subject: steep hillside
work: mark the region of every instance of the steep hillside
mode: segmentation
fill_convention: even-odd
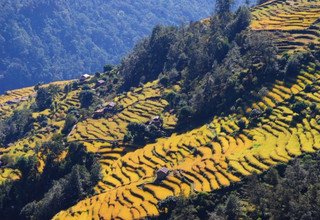
[[[20,88],[42,82],[49,82],[54,80],[71,79],[81,73],[99,71],[107,63],[117,64],[123,55],[130,50],[137,41],[149,34],[155,24],[174,25],[193,20],[197,20],[204,16],[208,16],[213,8],[213,0],[193,1],[133,1],[80,1],[30,1],[1,1],[0,53],[2,58],[0,64],[0,93],[10,89]]]
[[[91,182],[92,191],[85,182],[93,176],[93,172],[82,178],[72,172],[70,176],[79,195],[75,196],[66,208],[60,201],[67,192],[63,187],[69,176],[50,180],[48,188],[36,197],[24,198],[24,203],[18,204],[19,213],[12,207],[19,199],[10,201],[6,204],[1,200],[0,205],[4,210],[3,216],[43,218],[66,219],[137,219],[157,216],[166,210],[159,209],[159,203],[173,196],[189,197],[198,193],[226,189],[254,174],[260,174],[281,163],[285,163],[306,153],[317,153],[320,148],[320,65],[319,36],[320,0],[272,0],[252,9],[252,19],[248,27],[242,18],[247,18],[247,9],[241,9],[234,15],[219,14],[214,17],[180,29],[155,29],[151,37],[123,62],[122,66],[76,80],[11,91],[0,97],[0,130],[8,135],[0,134],[1,175],[0,186],[8,185],[19,192],[19,184],[25,183],[25,170],[18,166],[22,158],[34,157],[36,161],[34,168],[41,180],[47,180],[48,170],[60,173],[65,168],[53,169],[54,165],[74,157],[74,145],[84,146],[89,155],[94,155],[100,166],[100,177]],[[209,51],[204,48],[194,48],[200,44],[192,44],[193,39],[197,42],[219,41],[219,49],[212,45],[211,49],[218,52],[225,51],[223,45],[229,45],[226,54],[219,60],[221,53],[213,54],[213,60],[195,52]],[[273,39],[279,50],[275,50],[269,46],[250,42],[254,36]],[[208,30],[220,25],[221,18],[230,19],[226,29],[219,27],[220,35],[213,35]],[[234,24],[245,24],[234,36],[229,32],[235,28]],[[179,58],[179,63],[163,58],[166,53]],[[17,120],[26,125],[24,130],[16,129]],[[215,78],[211,78],[206,71],[208,67],[215,69],[211,73]],[[253,62],[244,65],[234,57]],[[194,111],[194,103],[205,103]],[[186,51],[184,45],[192,45],[192,50]],[[266,49],[257,52],[256,44]],[[88,156],[75,165],[86,163]],[[275,63],[281,67],[277,68],[267,62]],[[218,91],[210,91],[212,84]],[[231,91],[230,84],[238,88]],[[208,99],[210,93],[216,99]],[[176,54],[182,48],[184,53]],[[56,187],[54,180],[61,184]],[[199,94],[197,86],[202,86]],[[46,97],[51,97],[48,104]],[[186,36],[186,40],[178,40]],[[27,185],[29,190],[35,189]],[[280,70],[284,65],[285,71]],[[225,69],[231,73],[224,73]],[[126,75],[121,75],[126,70]]]

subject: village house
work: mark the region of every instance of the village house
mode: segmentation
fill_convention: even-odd
[[[105,104],[103,108],[101,108],[97,109],[94,113],[94,117],[97,118],[103,117],[106,113],[113,113],[115,111],[116,103],[114,102],[109,102]]]
[[[106,82],[103,80],[98,80],[95,86],[96,88],[101,86],[105,84]]]
[[[164,167],[161,168],[156,171],[156,178],[155,182],[161,182],[163,180],[169,175],[170,171],[168,168]]]
[[[158,127],[161,127],[163,123],[163,121],[160,116],[156,116],[154,117],[150,120],[148,124],[150,125],[154,125]]]
[[[23,97],[19,100],[24,101],[26,101],[30,98],[26,96],[24,97]]]
[[[80,80],[80,82],[84,82],[85,81],[91,77],[89,74],[83,74],[85,75],[81,75]]]
[[[98,118],[103,117],[105,113],[105,109],[103,108],[101,109],[97,109],[94,113],[94,118]]]
[[[103,106],[105,107],[105,111],[108,112],[113,112],[115,110],[116,104],[115,102],[108,102]]]

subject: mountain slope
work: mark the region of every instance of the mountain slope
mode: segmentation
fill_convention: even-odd
[[[134,1],[80,1],[16,1],[5,1],[1,2],[0,51],[1,56],[0,69],[0,94],[7,90],[35,84],[42,81],[47,82],[73,78],[80,73],[99,71],[107,63],[118,63],[123,55],[132,48],[135,43],[150,32],[153,26],[157,24],[175,25],[193,20],[197,20],[203,16],[208,16],[213,8],[213,0],[191,1]]]
[[[320,94],[320,64],[317,31],[311,32],[318,23],[312,10],[319,8],[320,1],[294,0],[280,1],[274,0],[252,9],[253,19],[249,28],[252,35],[262,32],[273,32],[272,27],[259,25],[268,21],[265,17],[271,14],[278,20],[275,36],[276,43],[282,42],[282,48],[278,52],[279,57],[293,56],[289,58],[286,75],[277,79],[274,72],[273,81],[244,92],[261,94],[257,100],[243,99],[238,109],[225,111],[225,115],[217,114],[205,122],[199,120],[200,126],[188,126],[184,123],[185,129],[178,128],[180,117],[168,98],[169,94],[187,90],[185,83],[178,80],[172,84],[166,84],[162,78],[138,86],[120,94],[116,87],[119,73],[117,69],[93,76],[85,81],[60,82],[50,108],[41,111],[33,106],[32,116],[35,120],[31,131],[18,139],[12,138],[1,150],[1,160],[5,161],[7,166],[1,169],[4,179],[14,180],[23,179],[11,160],[34,155],[38,158],[37,170],[41,175],[50,165],[50,161],[47,157],[46,142],[57,139],[60,134],[68,134],[63,145],[82,143],[88,151],[96,155],[101,166],[101,178],[94,188],[94,193],[68,209],[57,214],[54,219],[91,219],[95,218],[110,219],[135,219],[156,216],[161,212],[157,204],[171,196],[188,196],[200,192],[208,192],[227,187],[255,173],[261,173],[280,163],[284,163],[305,153],[314,153],[320,149],[320,120],[319,116]],[[27,88],[9,93],[0,98],[2,120],[15,115],[14,110],[34,105],[39,95],[39,89]],[[313,36],[309,39],[316,45],[304,45],[298,48],[290,48],[291,40],[281,38],[282,34],[293,35],[298,32],[303,36],[307,33]],[[303,13],[305,20],[310,21],[302,29],[281,18],[281,10],[289,13],[285,16],[298,17]],[[46,206],[52,199],[46,196],[24,209],[24,213]],[[85,109],[83,95],[95,94],[90,108]],[[143,141],[134,143],[135,129],[147,134]],[[66,119],[73,115],[78,120],[71,124],[65,133]],[[150,136],[143,126],[154,129],[154,133],[165,132],[165,135]],[[157,172],[168,168],[169,174],[157,180]],[[62,152],[58,151],[56,160],[64,160],[67,148]],[[156,121],[158,115],[163,121],[163,128],[157,130]],[[258,72],[261,63],[255,62],[252,68]],[[107,111],[103,117],[98,110],[106,107]],[[133,141],[125,140],[132,135]]]

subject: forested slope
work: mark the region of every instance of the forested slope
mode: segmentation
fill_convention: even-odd
[[[117,63],[124,54],[140,39],[149,33],[154,25],[159,24],[175,25],[208,16],[213,8],[213,0],[189,1],[103,1],[99,0],[91,1],[75,1],[71,0],[65,1],[18,1],[2,1],[0,9],[0,54],[1,58],[0,65],[0,93],[6,90],[31,85],[40,81],[48,82],[52,80],[71,78],[76,76],[80,73],[100,71],[105,63]]]
[[[102,67],[108,63],[118,63],[123,55],[127,53],[138,40],[149,34],[154,25],[158,24],[173,25],[178,25],[185,22],[194,21],[207,16],[214,10],[214,0],[187,1],[183,0],[157,1],[104,1],[100,0],[90,1],[76,1],[72,0],[64,1],[43,1],[35,1],[31,0],[25,1],[10,1],[6,0],[1,2],[0,13],[0,94],[7,90],[32,85],[40,81],[47,82],[54,80],[68,79],[73,78],[81,73],[101,71]],[[238,5],[243,1],[237,1]]]

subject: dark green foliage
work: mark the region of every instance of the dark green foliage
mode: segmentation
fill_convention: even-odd
[[[235,19],[231,22],[227,28],[229,33],[230,38],[233,39],[235,36],[235,34],[240,32],[245,29],[250,25],[251,19],[251,15],[250,10],[249,8],[245,6],[241,6],[237,12],[236,15]]]
[[[43,145],[40,149],[41,153],[47,156],[46,163],[43,173],[39,174],[37,170],[37,166],[38,162],[36,157],[26,158],[19,159],[12,167],[19,169],[22,173],[22,178],[14,182],[5,184],[0,186],[0,214],[2,219],[51,219],[56,213],[73,205],[82,199],[93,194],[93,188],[101,178],[100,173],[100,166],[93,154],[87,153],[83,145],[72,143],[67,145],[61,138],[56,138],[54,142],[50,142]],[[69,151],[66,157],[62,162],[58,159],[64,149]]]
[[[0,94],[6,90],[35,84],[40,81],[46,82],[59,79],[74,78],[85,72],[97,72],[106,62],[116,64],[126,52],[130,50],[137,41],[151,32],[153,26],[157,24],[178,24],[192,20],[196,20],[210,15],[214,0],[187,0],[147,1],[138,0],[134,1],[125,0],[121,1],[113,0],[109,1],[99,0],[92,1],[32,0],[3,0],[0,9],[0,51],[1,55],[0,68]]]
[[[6,119],[0,121],[0,144],[2,144],[6,145],[9,143],[22,137],[33,128],[33,122],[34,120],[32,116],[32,112],[29,110],[18,110],[14,111],[13,115]]]
[[[36,103],[39,110],[40,111],[41,111],[50,107],[52,103],[52,96],[46,88],[40,88],[37,90]]]
[[[234,2],[234,0],[216,0],[216,4],[215,9],[217,14],[221,17],[225,18],[225,16],[231,12],[231,9]]]
[[[40,125],[42,127],[46,127],[48,124],[48,117],[45,115],[41,115],[39,116],[38,116],[36,120]]]
[[[297,102],[293,105],[292,110],[299,114],[300,113],[305,109],[307,108],[307,105],[303,102]]]
[[[246,122],[242,119],[241,119],[237,121],[237,125],[239,126],[240,130],[243,130],[246,126]]]
[[[156,140],[158,138],[165,135],[165,133],[162,129],[161,127],[150,124],[150,125],[135,123],[130,123],[127,127],[127,133],[124,138],[124,142],[130,142],[135,145],[143,146],[148,142],[152,142]]]
[[[265,111],[266,115],[269,116],[272,114],[273,110],[273,108],[271,107],[267,107]]]
[[[54,96],[60,91],[59,87],[52,85],[51,85],[47,87],[41,87],[37,90],[36,99],[37,110],[42,111],[51,107],[51,104],[52,106]]]
[[[144,40],[134,47],[134,51],[125,58],[122,62],[120,69],[120,75],[124,75],[124,82],[123,89],[128,89],[132,86],[137,86],[140,82],[149,81],[156,79],[163,70],[171,44],[172,44],[175,39],[175,34],[176,28],[171,27],[156,26],[153,30],[151,36],[147,39]]]
[[[267,2],[268,1],[270,0],[258,0],[256,1],[258,6],[259,5],[260,5]]]
[[[106,72],[110,72],[114,67],[112,64],[108,64],[104,66],[103,71]]]
[[[306,62],[306,61],[310,60],[311,54],[312,53],[306,52],[301,52],[299,53],[295,53],[291,55],[288,59],[286,69],[286,74],[289,76],[295,76],[300,73],[302,66],[301,64]]]
[[[79,98],[81,105],[82,108],[86,108],[91,107],[89,106],[93,103],[94,93],[92,91],[88,90],[84,90],[80,92],[79,97]]]
[[[272,82],[277,78],[283,78],[283,71],[284,67],[280,67],[277,56],[277,50],[272,43],[273,35],[263,32],[259,33],[246,30],[250,22],[250,10],[245,6],[233,13],[230,10],[231,1],[218,1],[220,10],[228,12],[227,18],[222,18],[219,14],[211,16],[211,23],[210,27],[200,22],[195,22],[179,28],[166,28],[159,26],[155,28],[151,36],[139,44],[134,50],[122,63],[119,68],[120,74],[124,76],[124,83],[122,89],[127,90],[132,86],[138,86],[141,82],[153,80],[158,78],[164,86],[173,84],[180,80],[182,90],[178,93],[170,93],[166,95],[171,108],[175,109],[177,113],[180,127],[185,127],[186,124],[191,125],[196,121],[206,120],[213,114],[227,113],[230,108],[234,111],[245,104],[236,100],[251,100],[255,99],[250,91],[262,87],[265,83]]]
[[[228,199],[226,205],[225,210],[225,214],[226,214],[228,219],[230,220],[234,220],[239,218],[240,212],[241,211],[240,208],[239,198],[233,194],[231,194]]]

